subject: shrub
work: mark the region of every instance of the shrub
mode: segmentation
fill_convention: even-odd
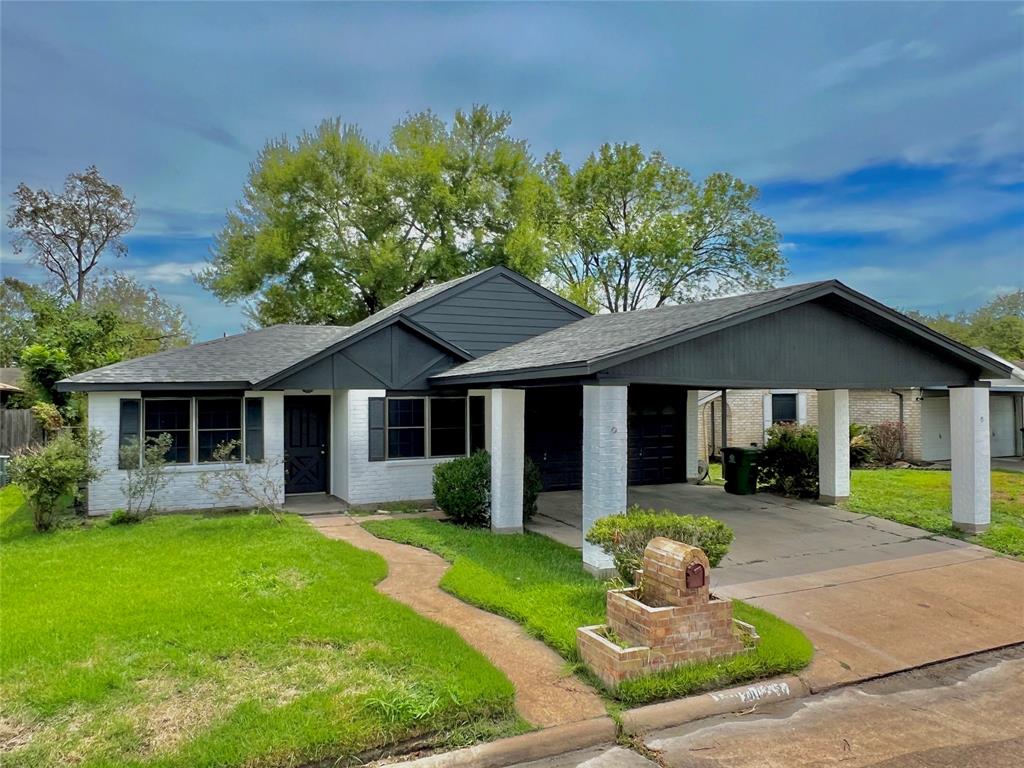
[[[902,456],[905,437],[905,429],[903,423],[899,421],[885,421],[871,428],[868,434],[876,460],[884,465],[892,464]]]
[[[436,505],[460,524],[475,526],[488,526],[490,519],[490,455],[485,451],[478,451],[472,456],[454,459],[434,468],[433,492]],[[529,520],[537,512],[537,499],[543,488],[539,467],[527,456],[524,463],[523,508],[524,520]]]
[[[72,503],[80,498],[82,486],[98,478],[101,473],[96,467],[95,462],[98,457],[101,436],[98,431],[92,431],[77,439],[69,430],[59,433],[44,446],[29,449],[13,458],[10,463],[10,478],[24,490],[33,514],[33,522],[37,531],[50,530]]]
[[[532,518],[537,511],[537,500],[539,495],[543,489],[543,485],[539,468],[529,457],[525,457],[524,474],[523,506],[524,520],[528,520]]]
[[[151,513],[155,503],[155,497],[170,481],[165,471],[167,463],[165,457],[172,444],[172,436],[162,432],[159,436],[147,438],[140,457],[139,442],[130,440],[121,450],[121,465],[127,468],[121,487],[127,502],[125,514],[139,520]]]
[[[485,526],[489,523],[490,476],[490,455],[485,451],[478,451],[472,455],[455,459],[436,466],[433,471],[433,493],[436,505],[457,522],[464,525]]]
[[[661,536],[697,547],[703,550],[712,566],[716,566],[727,553],[733,538],[733,531],[721,522],[705,516],[677,515],[667,510],[660,512],[642,509],[639,505],[632,505],[625,513],[599,519],[585,536],[588,542],[601,547],[613,557],[616,567],[622,578],[629,582],[633,581],[635,571],[641,567],[644,550],[653,538]]]
[[[759,464],[760,470],[759,485],[777,493],[802,497],[817,497],[819,490],[818,465],[818,441],[817,430],[811,426],[786,423],[779,423],[770,428],[765,446],[761,454]]]
[[[48,435],[59,432],[64,426],[64,420],[60,411],[56,405],[46,402],[37,402],[31,406],[31,413]]]
[[[259,461],[247,460],[245,464],[241,464],[242,446],[240,440],[230,440],[216,445],[212,457],[214,461],[223,463],[224,467],[200,476],[200,486],[211,493],[218,501],[226,506],[235,505],[240,497],[252,504],[254,513],[265,512],[271,514],[276,522],[282,522],[280,506],[284,496],[284,463],[282,459],[268,456]]]
[[[870,427],[855,423],[850,423],[850,463],[852,467],[858,467],[866,465],[873,460],[875,451],[870,439]]]
[[[116,509],[111,514],[109,519],[110,525],[121,525],[139,522],[141,518],[128,512],[124,509]]]

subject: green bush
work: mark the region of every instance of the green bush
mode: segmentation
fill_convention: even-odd
[[[124,509],[116,509],[111,514],[109,519],[110,525],[123,525],[141,522],[141,518],[137,515],[131,513]]]
[[[586,535],[586,541],[601,547],[613,557],[616,568],[624,580],[632,582],[635,571],[642,567],[643,553],[650,540],[660,536],[701,548],[707,556],[711,566],[716,566],[728,552],[734,534],[730,528],[721,522],[705,516],[678,515],[667,510],[660,512],[633,505],[623,514],[609,516],[598,520]]]
[[[873,461],[875,452],[870,437],[871,427],[851,422],[849,429],[850,435],[850,461],[851,467],[861,467]]]
[[[478,451],[471,456],[455,459],[435,467],[433,474],[433,492],[436,505],[459,524],[484,527],[490,524],[490,455],[485,451]],[[530,519],[537,512],[537,499],[543,487],[539,469],[533,461],[526,457],[524,464],[523,508],[524,520]]]
[[[811,426],[780,422],[769,429],[767,442],[759,458],[759,486],[783,495],[814,498],[819,493],[818,460],[818,439],[817,430]]]
[[[100,432],[92,431],[80,438],[73,436],[70,431],[62,431],[42,447],[29,449],[13,458],[10,463],[10,479],[22,488],[32,509],[34,526],[39,532],[51,529],[70,505],[81,496],[81,487],[87,483],[98,478],[101,473],[95,465],[100,445]]]
[[[489,522],[490,474],[490,455],[485,451],[479,451],[470,456],[456,459],[437,465],[433,471],[433,493],[436,505],[457,522],[464,525],[486,526]]]
[[[524,472],[524,489],[523,494],[524,520],[528,520],[532,518],[537,511],[537,500],[539,495],[543,489],[543,485],[539,468],[529,457],[525,457]]]

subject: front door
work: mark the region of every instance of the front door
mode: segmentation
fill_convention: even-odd
[[[328,488],[328,465],[330,396],[291,396],[284,398],[285,492],[289,494],[326,492]]]

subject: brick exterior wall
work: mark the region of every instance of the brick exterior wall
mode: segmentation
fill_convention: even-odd
[[[628,390],[627,386],[604,386],[584,385],[583,390],[583,467],[582,516],[584,532],[588,531],[595,521],[606,516],[623,512],[626,508]],[[582,550],[584,566],[595,573],[610,571],[614,566],[612,558],[599,546],[584,541]]]
[[[104,471],[100,478],[89,485],[87,506],[89,515],[108,514],[126,505],[122,486],[127,472],[118,469],[120,405],[121,398],[139,398],[142,393],[135,391],[93,392],[88,395],[88,426],[102,433],[99,464]],[[223,465],[216,464],[171,465],[166,470],[170,479],[166,487],[156,498],[156,510],[162,511],[253,506],[250,500],[243,496],[227,499],[219,499],[201,487],[200,479],[206,474],[223,470]],[[264,450],[267,461],[283,462],[283,397],[281,392],[246,392],[246,396],[262,397],[264,401]],[[280,486],[283,492],[283,463],[280,463]]]
[[[773,393],[771,389],[727,390],[728,415],[727,422],[729,446],[763,445],[764,423],[764,396]],[[889,390],[849,390],[850,422],[870,426],[886,421],[899,421],[900,399]],[[896,390],[903,395],[905,433],[904,459],[915,462],[921,461],[921,428],[920,389]],[[721,403],[720,398],[711,402],[699,406],[698,443],[701,459],[717,453],[721,445],[720,413]],[[806,424],[818,426],[817,390],[799,390],[806,403]],[[701,397],[711,393],[701,390]],[[715,439],[712,445],[712,432]]]
[[[731,601],[713,598],[709,592],[710,567],[703,550],[660,537],[651,541],[645,551],[639,587],[609,591],[607,595],[607,626],[580,628],[576,634],[581,657],[602,681],[613,687],[627,679],[668,669],[691,661],[727,657],[745,652],[748,648],[733,620]],[[690,567],[701,569],[702,578],[699,586],[687,587],[686,574]]]
[[[380,461],[369,461],[369,397],[385,397],[385,390],[348,390],[344,401],[347,417],[347,494],[337,494],[353,505],[373,504],[389,501],[415,501],[432,499],[432,489],[433,467],[451,459],[415,459]]]

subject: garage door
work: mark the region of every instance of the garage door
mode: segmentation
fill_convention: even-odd
[[[685,403],[685,392],[677,387],[634,386],[629,387],[628,436],[628,484],[633,485],[643,485],[682,482],[685,478],[683,407]]]
[[[949,433],[950,429],[949,397],[926,397],[921,401],[922,413],[922,458],[926,461],[938,461],[949,460],[951,456]]]
[[[991,452],[994,457],[1012,456],[1015,452],[1015,419],[1013,397],[993,395],[990,398],[990,421],[992,430],[991,445]]]

